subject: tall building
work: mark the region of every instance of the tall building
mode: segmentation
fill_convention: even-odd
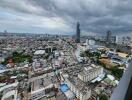
[[[76,42],[79,43],[80,43],[80,26],[79,22],[77,22],[77,26],[76,33]]]
[[[110,43],[111,42],[111,38],[112,34],[111,31],[107,31],[106,42]]]

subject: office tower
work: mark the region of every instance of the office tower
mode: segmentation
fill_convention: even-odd
[[[108,31],[107,34],[106,38],[106,42],[109,43],[111,42],[111,35],[112,35],[111,31]]]
[[[77,25],[76,34],[76,42],[79,43],[80,43],[80,25],[78,21]]]

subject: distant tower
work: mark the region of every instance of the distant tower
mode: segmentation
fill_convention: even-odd
[[[89,41],[90,40],[86,39],[86,45],[89,45]]]
[[[4,30],[4,33],[7,34],[7,30]]]
[[[8,34],[7,30],[4,30],[4,35],[7,36]]]
[[[106,42],[110,43],[111,42],[111,38],[112,34],[111,31],[107,31]]]
[[[79,22],[77,22],[77,26],[76,33],[76,43],[80,43],[80,26]]]

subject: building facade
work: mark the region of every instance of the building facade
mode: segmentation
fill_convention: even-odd
[[[111,43],[111,38],[112,34],[111,31],[107,31],[106,40],[108,43]]]
[[[94,68],[90,67],[86,68],[86,66],[83,71],[78,74],[78,76],[83,82],[87,82],[90,81],[98,76],[103,73],[103,68],[102,67]]]
[[[80,43],[80,25],[78,21],[76,31],[76,42],[79,43]]]
[[[91,94],[91,89],[86,86],[85,83],[84,84],[81,80],[72,78],[68,78],[65,80],[68,86],[72,92],[76,95],[77,99],[82,100],[88,100],[90,98]]]
[[[17,91],[18,82],[13,83],[8,85],[6,85],[0,88],[0,100],[17,100],[18,90]]]

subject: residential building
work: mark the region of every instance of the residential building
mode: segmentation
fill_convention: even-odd
[[[87,82],[92,80],[93,79],[97,77],[101,74],[103,73],[103,68],[98,66],[95,67],[94,65],[94,67],[90,66],[86,67],[84,67],[83,71],[78,74],[78,76],[83,82]]]
[[[72,77],[70,77],[66,79],[66,82],[68,86],[71,90],[74,94],[75,92],[76,97],[80,100],[86,100],[90,98],[91,94],[91,89],[87,86],[85,86],[87,85],[78,78]]]

